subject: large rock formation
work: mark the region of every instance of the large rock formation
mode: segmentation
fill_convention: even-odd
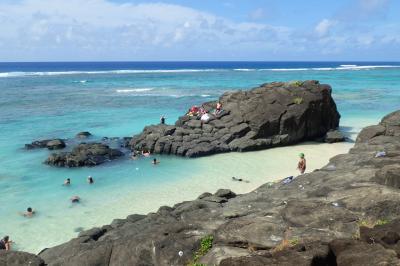
[[[67,152],[55,153],[51,154],[45,162],[47,164],[60,167],[74,167],[91,166],[95,166],[104,163],[104,162],[116,159],[124,155],[124,153],[116,149],[112,149],[107,145],[100,143],[82,143],[77,146],[73,148],[71,152]]]
[[[205,193],[193,201],[179,203],[172,207],[163,206],[157,212],[146,215],[132,215],[124,219],[115,220],[112,224],[82,232],[74,239],[66,243],[43,251],[40,255],[48,265],[186,265],[196,257],[199,257],[198,262],[208,265],[337,265],[341,266],[376,265],[400,265],[400,218],[400,191],[395,181],[398,176],[400,161],[400,110],[385,117],[378,126],[368,127],[361,132],[354,148],[347,154],[338,155],[331,159],[328,165],[317,171],[297,177],[287,184],[281,182],[265,184],[254,191],[243,195],[236,195],[228,190],[219,190],[216,194]],[[199,256],[195,254],[205,236],[212,236],[212,246]],[[375,182],[387,178],[390,182]]]
[[[24,252],[0,250],[0,265],[3,266],[19,266],[23,265],[34,266],[45,266],[45,264],[43,260],[39,257],[35,255]]]
[[[133,150],[148,150],[155,153],[172,154],[190,157],[195,157],[230,151],[248,151],[267,148],[280,145],[287,145],[306,140],[311,140],[322,137],[330,130],[338,127],[340,116],[331,95],[331,86],[322,84],[317,81],[305,81],[292,83],[277,82],[266,84],[248,91],[239,91],[226,93],[219,98],[224,110],[219,115],[212,115],[212,109],[216,107],[216,102],[209,102],[204,104],[204,109],[210,113],[210,119],[203,123],[199,117],[186,115],[179,118],[175,125],[155,125],[146,127],[141,134],[133,137],[131,144]]]

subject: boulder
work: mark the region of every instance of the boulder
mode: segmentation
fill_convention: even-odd
[[[148,150],[154,153],[171,154],[190,157],[196,157],[231,151],[249,151],[263,149],[275,146],[289,145],[305,140],[313,140],[323,137],[330,130],[338,128],[340,116],[336,109],[336,105],[331,96],[331,86],[321,84],[317,81],[306,81],[295,83],[271,83],[246,91],[229,92],[222,95],[218,101],[222,103],[223,111],[216,115],[210,113],[210,119],[206,122],[201,121],[200,117],[184,115],[180,117],[174,126],[162,125],[146,126],[142,133],[133,137],[130,144],[132,150]],[[336,141],[344,139],[336,133],[330,133],[329,141]],[[215,109],[216,102],[203,103],[205,110]]]
[[[124,155],[124,153],[116,149],[112,149],[107,145],[99,143],[83,143],[73,148],[71,152],[54,153],[49,156],[45,163],[49,165],[61,167],[72,167],[95,166],[101,164],[108,161],[116,159]]]
[[[60,139],[54,139],[56,140],[52,140],[48,142],[47,142],[46,146],[49,150],[53,150],[62,149],[66,147],[66,145],[64,141]]]
[[[375,126],[370,126],[363,128],[357,137],[356,142],[360,143],[364,143],[377,136],[383,135],[385,133],[386,129],[384,126],[378,125],[373,125]]]
[[[87,131],[83,131],[78,133],[77,133],[75,137],[79,139],[85,139],[93,135],[89,132]]]
[[[400,189],[400,164],[396,164],[398,165],[387,165],[383,166],[380,170],[376,172],[375,177],[373,180],[380,184],[389,186],[393,187],[397,189]]]
[[[329,130],[325,136],[324,141],[327,143],[332,143],[341,142],[345,141],[345,137],[340,131],[336,130],[331,130],[330,132]]]
[[[45,140],[41,140],[33,141],[33,142],[29,144],[25,144],[25,149],[31,150],[29,149],[47,148],[50,150],[62,149],[66,147],[64,140],[60,139],[49,139]]]
[[[392,250],[385,249],[382,245],[378,244],[370,244],[363,242],[351,239],[339,239],[333,241],[329,244],[330,248],[333,252],[336,258],[336,266],[354,266],[377,265],[400,266],[400,261],[397,257],[395,252]]]
[[[46,265],[43,260],[39,257],[35,255],[29,253],[17,251],[10,251],[0,250],[0,265],[9,266],[19,266],[23,265],[36,266],[44,266]]]

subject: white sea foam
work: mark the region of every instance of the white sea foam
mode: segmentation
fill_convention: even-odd
[[[262,70],[277,71],[306,71],[311,69],[307,68],[274,68],[272,69],[259,69]]]
[[[16,77],[43,76],[71,75],[89,74],[134,74],[157,73],[179,73],[202,72],[207,72],[220,71],[217,69],[179,69],[165,70],[159,69],[157,70],[124,70],[90,71],[60,71],[38,72],[4,72],[0,73],[0,78]]]
[[[255,71],[258,69],[253,69],[241,68],[237,68],[239,69],[234,69],[234,71],[241,71],[244,72]]]
[[[318,71],[324,71],[345,70],[369,70],[385,68],[400,68],[400,65],[367,65],[363,66],[353,65],[340,65],[339,67],[335,67],[305,68],[281,68],[263,69],[259,69],[259,71],[279,71],[283,72],[288,71],[307,71],[311,70]]]
[[[120,95],[138,97],[170,97],[174,98],[191,97],[209,97],[212,95],[208,94],[197,94],[185,93],[184,91],[171,89],[169,88],[163,87],[161,88],[124,88],[116,89],[115,92]]]
[[[335,68],[338,70],[367,70],[371,69],[388,68],[400,68],[400,66],[392,65],[368,65],[364,66],[352,65],[340,65],[342,66]]]
[[[230,69],[173,69],[167,70],[158,69],[156,70],[118,70],[96,71],[59,71],[37,72],[0,72],[0,78],[20,77],[39,76],[50,76],[73,75],[85,75],[108,74],[135,74],[158,73],[180,73],[203,72],[228,71]],[[238,68],[232,70],[235,71],[249,72],[252,71],[275,71],[279,72],[292,71],[304,71],[313,70],[320,71],[343,70],[368,70],[384,68],[400,68],[400,65],[367,65],[363,66],[355,65],[340,65],[339,67],[303,68],[276,68],[256,69]],[[79,82],[84,83],[89,82],[86,80],[82,80]]]
[[[329,67],[324,67],[320,68],[312,68],[312,70],[321,71],[330,71],[335,70],[335,68]]]
[[[119,93],[127,93],[142,92],[146,92],[151,91],[155,88],[135,88],[133,89],[117,89],[116,92]]]
[[[340,67],[355,67],[358,65],[350,64],[344,64],[340,65]]]

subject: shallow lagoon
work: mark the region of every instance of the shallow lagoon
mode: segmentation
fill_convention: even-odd
[[[48,154],[46,150],[27,151],[22,149],[24,144],[36,139],[56,137],[71,138],[79,131],[87,130],[95,134],[94,138],[130,136],[140,131],[146,124],[157,123],[161,114],[165,114],[168,122],[172,122],[192,104],[214,99],[225,90],[253,87],[261,83],[280,80],[318,79],[322,82],[331,84],[334,90],[333,94],[342,117],[341,126],[353,139],[362,126],[378,122],[381,116],[400,107],[400,68],[349,69],[343,70],[317,70],[313,69],[299,70],[278,71],[247,69],[234,65],[220,69],[215,66],[204,66],[202,71],[136,72],[129,73],[111,72],[91,73],[26,75],[22,74],[5,75],[7,70],[2,64],[0,78],[0,194],[0,216],[2,220],[1,234],[9,234],[15,242],[18,249],[37,252],[44,248],[66,241],[75,236],[78,228],[84,229],[109,223],[115,218],[122,218],[133,213],[145,213],[156,210],[160,205],[172,205],[180,201],[193,199],[205,191],[215,192],[218,188],[230,188],[239,193],[247,192],[266,182],[296,174],[297,153],[302,152],[306,154],[309,170],[321,167],[335,154],[346,152],[353,144],[307,144],[242,154],[236,153],[219,155],[197,159],[187,159],[157,155],[161,162],[158,166],[151,165],[150,158],[133,161],[126,159],[105,164],[96,168],[64,169],[53,168],[42,164]],[[30,220],[16,214],[29,206],[37,209],[38,215]],[[73,195],[79,195],[82,199],[82,204],[72,205],[68,199]],[[233,175],[251,181],[248,183],[230,181]],[[65,187],[61,185],[66,177],[72,178],[72,187]],[[91,174],[95,179],[95,185],[88,185],[85,178]],[[292,67],[288,62],[286,68]]]

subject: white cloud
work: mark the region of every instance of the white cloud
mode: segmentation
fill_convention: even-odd
[[[265,10],[262,8],[258,8],[254,10],[249,14],[250,19],[255,20],[259,20],[264,18],[266,14],[265,15]]]
[[[239,23],[191,8],[178,5],[159,3],[133,4],[128,3],[122,4],[114,3],[107,0],[26,0],[13,4],[0,4],[0,36],[2,42],[8,44],[11,50],[28,51],[36,50],[39,54],[51,50],[56,54],[88,54],[88,49],[91,57],[112,54],[129,55],[134,53],[153,54],[155,58],[162,50],[169,49],[180,50],[184,47],[224,50],[224,45],[228,44],[237,46],[242,42],[252,42],[256,45],[266,40],[265,36],[280,36],[283,27],[274,27],[266,24],[246,23]],[[268,39],[269,45],[273,45],[278,40]],[[0,52],[0,60],[4,56],[4,52]]]
[[[394,47],[399,45],[398,24],[393,25],[389,28],[373,27],[361,29],[338,19],[323,19],[313,28],[275,26],[264,23],[246,22],[235,22],[223,17],[184,6],[160,3],[121,4],[105,0],[25,0],[6,3],[0,0],[0,61],[13,60],[223,60],[227,59],[240,60],[289,60],[293,58],[312,61],[316,56],[332,53],[353,53],[354,49],[371,49],[376,46],[388,44]],[[365,8],[384,6],[386,1],[364,0]],[[255,19],[265,15],[264,10],[260,9],[253,12]]]
[[[324,19],[318,23],[314,29],[318,36],[322,37],[327,35],[330,31],[332,27],[336,25],[337,23],[336,21],[327,19]]]

